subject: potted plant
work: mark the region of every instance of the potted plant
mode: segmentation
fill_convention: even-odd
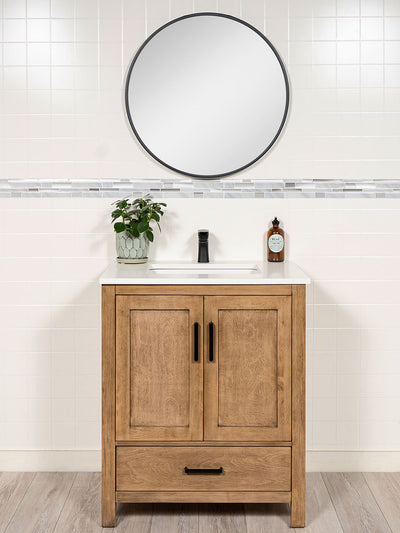
[[[164,213],[162,208],[167,206],[163,203],[153,202],[151,195],[147,195],[142,198],[137,198],[133,200],[126,198],[114,202],[115,208],[111,214],[112,220],[116,234],[117,261],[124,263],[142,263],[147,262],[149,242],[153,242],[154,238],[153,228],[150,224],[154,221],[158,226],[161,232],[161,228],[159,222]]]

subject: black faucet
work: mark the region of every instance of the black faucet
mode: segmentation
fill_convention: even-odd
[[[209,261],[208,243],[209,231],[207,230],[198,230],[198,262],[201,263],[208,263]]]

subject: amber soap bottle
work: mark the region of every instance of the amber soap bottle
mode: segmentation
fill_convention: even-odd
[[[267,236],[267,240],[268,262],[284,262],[284,251],[285,237],[284,232],[279,226],[279,221],[276,216],[272,223],[272,227],[268,231]]]

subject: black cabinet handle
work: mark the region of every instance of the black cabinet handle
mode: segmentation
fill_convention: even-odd
[[[214,327],[213,322],[210,322],[209,325],[209,360],[211,363],[214,359]]]
[[[205,469],[197,468],[191,468],[185,467],[184,471],[185,471],[186,474],[191,475],[200,475],[204,474],[209,475],[219,475],[223,473],[223,467],[216,468],[212,469],[204,468]]]
[[[199,361],[199,325],[196,321],[194,324],[194,361],[197,362]]]

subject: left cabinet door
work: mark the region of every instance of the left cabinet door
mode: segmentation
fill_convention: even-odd
[[[158,441],[203,440],[203,348],[202,344],[203,332],[203,298],[199,296],[174,296],[116,296],[116,440],[133,441]]]

